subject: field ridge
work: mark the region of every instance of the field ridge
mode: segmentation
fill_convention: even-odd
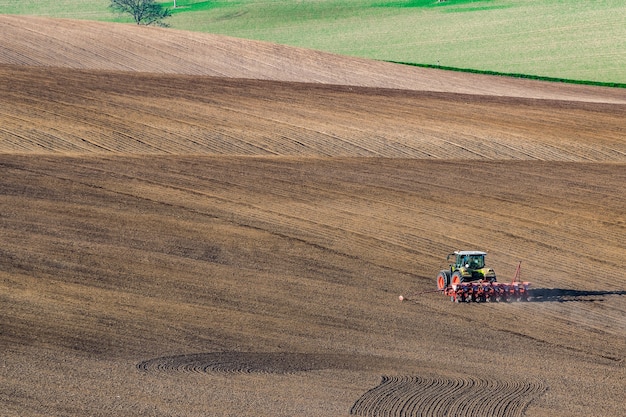
[[[458,93],[598,102],[626,103],[626,94],[623,90],[588,86],[562,85],[537,81],[416,67],[339,55],[313,50],[219,35],[133,25],[18,15],[0,15],[0,63],[6,64],[84,69],[195,75],[287,81]]]

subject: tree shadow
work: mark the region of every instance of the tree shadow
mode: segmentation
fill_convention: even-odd
[[[626,295],[626,291],[596,291],[580,290],[556,288],[536,288],[534,289],[529,289],[530,302],[591,302],[604,301],[604,296],[619,295],[621,296]]]

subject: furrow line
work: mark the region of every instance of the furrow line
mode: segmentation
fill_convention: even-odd
[[[380,384],[363,394],[350,409],[350,414],[371,417],[387,416],[392,417],[427,416],[442,417],[454,415],[460,417],[475,417],[488,415],[498,417],[521,417],[530,402],[545,390],[544,385],[527,382],[485,380],[470,378],[426,378],[405,376],[399,377],[383,376]]]

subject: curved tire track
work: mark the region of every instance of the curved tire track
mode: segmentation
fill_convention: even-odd
[[[383,376],[381,383],[361,396],[350,409],[350,414],[369,417],[445,416],[477,416],[516,417],[522,416],[527,407],[533,399],[545,392],[547,388],[543,383],[535,381],[504,381],[463,378],[450,379],[442,378],[425,378],[417,376]]]
[[[325,369],[359,369],[359,358],[352,355],[275,352],[228,352],[220,352],[189,354],[155,358],[141,362],[135,366],[143,372],[224,373],[251,373],[274,374],[288,374]]]

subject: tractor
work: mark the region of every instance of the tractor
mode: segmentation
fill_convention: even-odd
[[[485,266],[485,252],[477,251],[456,251],[448,255],[447,260],[450,264],[449,270],[441,270],[437,276],[437,290],[449,296],[452,301],[457,302],[514,301],[527,301],[529,297],[529,290],[530,282],[520,281],[521,261],[518,265],[512,283],[497,283],[495,271],[491,268]]]
[[[437,285],[438,289],[443,291],[450,286],[460,284],[464,282],[483,281],[491,283],[496,282],[496,275],[493,269],[485,266],[485,259],[486,253],[479,251],[456,251],[447,256],[447,260],[450,264],[449,270],[441,270],[437,276]]]
[[[449,269],[440,271],[436,277],[437,290],[426,292],[440,292],[449,297],[452,302],[489,302],[528,301],[531,297],[529,290],[531,283],[521,280],[521,260],[517,266],[513,279],[510,283],[497,282],[495,271],[491,268],[485,266],[486,251],[464,251],[456,251],[448,255]],[[400,295],[399,301],[412,299],[401,295]]]

